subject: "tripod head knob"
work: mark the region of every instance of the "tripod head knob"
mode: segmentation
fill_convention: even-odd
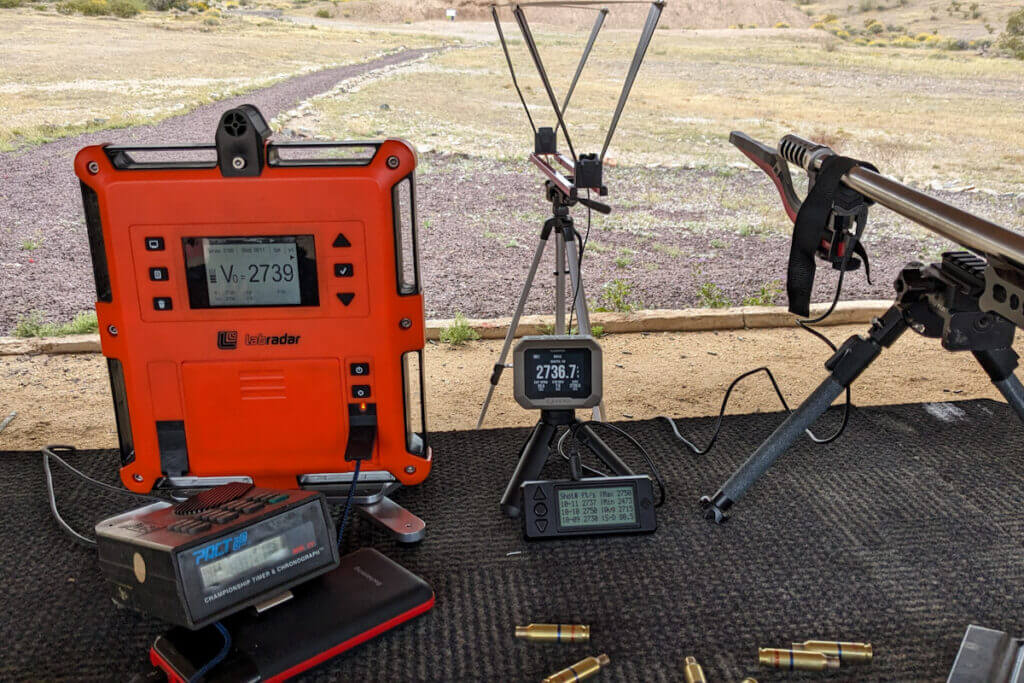
[[[581,204],[602,214],[607,215],[611,213],[611,207],[608,205],[598,201],[581,197],[577,197],[577,201]]]

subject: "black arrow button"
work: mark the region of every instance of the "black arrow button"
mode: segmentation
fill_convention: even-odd
[[[347,238],[340,232],[335,239],[332,246],[336,248],[342,248],[351,246],[351,244]]]
[[[351,303],[354,298],[355,294],[350,292],[345,292],[343,293],[338,293],[337,296],[343,305],[347,306]]]

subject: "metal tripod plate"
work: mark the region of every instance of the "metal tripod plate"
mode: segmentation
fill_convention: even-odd
[[[396,503],[388,497],[382,496],[376,503],[356,506],[356,510],[363,516],[387,531],[397,542],[409,544],[421,541],[425,535],[425,522],[420,518]]]

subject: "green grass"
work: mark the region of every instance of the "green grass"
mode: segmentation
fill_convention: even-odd
[[[677,247],[671,245],[667,245],[659,243],[652,244],[652,250],[659,253],[663,253],[673,258],[678,258],[684,255],[683,250]]]
[[[39,248],[42,243],[42,238],[38,239],[27,239],[22,241],[21,246],[22,251],[33,251]]]
[[[742,305],[747,306],[770,306],[775,305],[776,300],[783,290],[780,281],[774,280],[763,284],[757,293],[742,300]]]
[[[58,337],[63,336],[94,333],[98,331],[98,323],[96,313],[92,311],[84,311],[76,315],[70,322],[58,323],[44,321],[42,313],[38,311],[34,311],[26,316],[19,317],[11,333],[14,337],[27,338]]]
[[[480,336],[478,332],[470,326],[467,319],[463,313],[459,312],[455,315],[453,324],[442,329],[439,335],[440,341],[455,346],[459,346],[468,341],[478,340]]]

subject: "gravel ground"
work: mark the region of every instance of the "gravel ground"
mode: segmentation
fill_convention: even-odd
[[[583,273],[588,301],[615,308],[602,290],[610,283],[619,283],[626,304],[648,308],[739,305],[766,289],[776,294],[766,297],[781,305],[791,229],[773,185],[761,172],[730,169],[715,171],[675,168],[608,168],[604,174],[613,211],[609,216],[594,215]],[[550,206],[545,202],[539,174],[530,164],[433,155],[421,159],[419,194],[427,316],[446,317],[459,310],[470,316],[511,315]],[[873,210],[865,240],[871,261],[873,285],[866,281],[863,270],[846,275],[843,299],[887,299],[893,296],[892,282],[909,260],[933,260],[952,245],[881,209]],[[1021,224],[1013,196],[935,192],[939,197],[1011,227]],[[531,292],[527,313],[541,313],[553,310],[553,244]],[[837,273],[819,262],[813,301],[831,301]],[[578,230],[586,231],[586,210],[578,206],[572,210]]]
[[[418,58],[431,49],[409,49],[364,63],[333,68],[290,79],[267,88],[200,107],[190,113],[152,125],[105,131],[62,139],[52,143],[0,155],[0,293],[0,334],[6,333],[20,316],[36,309],[49,318],[63,321],[93,306],[95,292],[78,182],[73,172],[73,156],[84,146],[103,143],[144,145],[209,143],[222,111],[244,103],[254,103],[269,120],[315,94],[328,90],[341,81],[380,68]],[[22,247],[26,240],[38,245],[29,251]]]
[[[595,215],[584,270],[587,299],[598,305],[661,308],[739,304],[760,294],[760,303],[785,301],[781,294],[791,230],[770,182],[759,172],[738,169],[636,168],[606,168],[611,216]],[[408,50],[364,64],[342,67],[299,77],[254,93],[215,103],[155,125],[78,136],[0,157],[0,334],[9,330],[20,316],[37,309],[47,318],[62,321],[93,306],[94,290],[80,197],[71,162],[78,149],[93,143],[152,144],[207,142],[223,109],[253,101],[269,119],[348,78],[420,57],[425,50]],[[422,260],[428,317],[510,315],[537,242],[537,235],[549,212],[538,173],[530,164],[434,153],[420,155],[419,188]],[[906,261],[934,259],[949,245],[883,210],[875,208],[865,241],[872,260],[873,285],[866,282],[863,271],[848,275],[844,298],[890,298],[893,279]],[[1014,196],[938,191],[935,195],[1012,228],[1020,228],[1024,207]],[[529,301],[528,312],[550,312],[553,305],[552,246]],[[835,281],[835,273],[820,265],[813,301],[829,300]],[[586,211],[577,206],[573,212],[580,230],[586,230]],[[610,282],[620,290],[615,302],[603,292]],[[39,245],[34,249],[23,249],[26,239]]]

